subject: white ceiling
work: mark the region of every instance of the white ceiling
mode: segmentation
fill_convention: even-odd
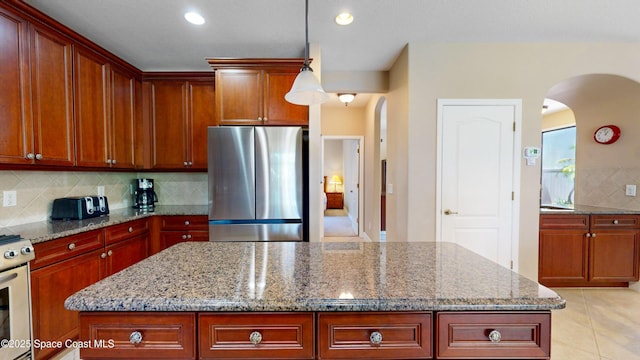
[[[322,71],[388,71],[404,45],[411,42],[638,42],[640,38],[640,6],[636,0],[326,0],[309,0],[309,40],[322,48]],[[304,41],[304,1],[300,0],[24,0],[32,5],[104,47],[144,71],[209,70],[205,57],[303,57]],[[193,9],[200,11],[206,19],[206,24],[200,27],[189,24],[182,18],[185,11]],[[342,9],[354,13],[355,21],[348,27],[337,26],[333,19]]]

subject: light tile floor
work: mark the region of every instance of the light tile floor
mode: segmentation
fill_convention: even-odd
[[[602,288],[579,289],[565,288],[556,288],[555,291],[567,301],[566,309],[552,311],[552,360],[640,360],[640,291],[623,288],[606,289]]]

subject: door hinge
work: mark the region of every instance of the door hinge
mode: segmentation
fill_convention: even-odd
[[[357,189],[359,189],[359,183],[357,183],[356,186]]]
[[[511,260],[510,263],[510,268],[512,271],[514,267],[513,264],[513,260]]]
[[[515,192],[512,191],[511,196],[512,194],[511,199],[512,197],[512,201],[515,200]]]
[[[356,150],[357,154],[360,154],[360,149],[359,146]]]
[[[513,125],[513,132],[517,131],[516,130],[516,123],[514,120]]]

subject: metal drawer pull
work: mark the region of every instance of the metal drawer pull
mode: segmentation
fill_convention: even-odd
[[[497,330],[493,330],[489,333],[488,337],[492,343],[499,343],[501,340],[501,333]]]
[[[370,338],[370,342],[375,345],[378,345],[382,343],[383,339],[383,337],[381,333],[377,331],[375,331],[371,333]]]
[[[254,331],[250,334],[249,339],[249,340],[252,344],[257,346],[257,345],[261,343],[262,339],[262,334],[258,331]]]
[[[617,220],[613,220],[613,224],[617,224],[620,222]]]
[[[131,344],[138,344],[142,342],[143,338],[142,333],[138,331],[134,331],[130,334],[130,338],[129,339]]]
[[[128,230],[129,233],[133,232],[134,228],[133,230],[133,227],[129,227]]]
[[[105,259],[107,256],[107,254],[105,253],[101,253],[100,257],[103,259]]]
[[[187,220],[183,223],[187,226],[190,225],[190,221],[188,220]]]
[[[68,245],[68,249],[71,250],[75,249],[76,246],[75,243],[71,243]]]

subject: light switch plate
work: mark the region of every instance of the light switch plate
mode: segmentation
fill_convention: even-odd
[[[9,191],[3,191],[3,207],[12,207],[17,205],[17,193],[14,189]]]
[[[628,196],[634,197],[636,196],[637,188],[635,184],[627,184],[626,187],[625,191],[625,195]]]

